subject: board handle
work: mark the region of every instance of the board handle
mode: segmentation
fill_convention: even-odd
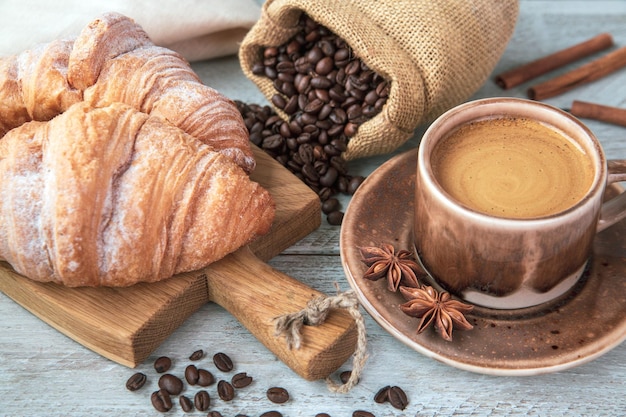
[[[284,338],[276,335],[274,321],[276,317],[286,314],[294,313],[304,309],[310,300],[323,294],[313,289],[293,278],[274,269],[256,257],[248,247],[244,247],[212,265],[207,277],[209,300],[221,305],[243,324],[252,334],[289,367],[306,380],[316,380],[325,378],[340,367],[355,351],[357,339],[356,324],[349,312],[342,309],[334,309],[330,311],[324,323],[316,326],[304,325],[301,330],[302,341],[300,348],[289,348]]]

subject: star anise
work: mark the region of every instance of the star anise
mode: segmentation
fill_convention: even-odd
[[[375,281],[385,277],[387,278],[389,291],[395,292],[400,285],[411,287],[420,287],[417,275],[425,275],[421,268],[417,263],[411,252],[404,250],[396,252],[393,246],[389,244],[383,244],[379,247],[366,247],[360,248],[363,262],[369,267],[365,273],[364,278]]]
[[[400,305],[400,309],[406,314],[413,317],[421,318],[417,331],[418,334],[423,332],[433,322],[436,329],[445,340],[451,341],[453,328],[455,326],[461,329],[468,330],[474,328],[466,319],[464,315],[472,311],[473,306],[452,299],[450,293],[445,291],[439,292],[431,286],[424,286],[420,288],[415,288],[400,286],[400,292],[407,301],[406,303]]]

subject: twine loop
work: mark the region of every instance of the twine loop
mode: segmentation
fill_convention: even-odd
[[[367,358],[367,343],[364,320],[359,308],[359,304],[355,293],[351,290],[342,293],[338,292],[336,296],[321,295],[310,300],[304,309],[297,312],[286,314],[275,318],[275,328],[277,336],[283,335],[289,349],[299,349],[302,343],[301,330],[303,325],[319,325],[324,323],[330,309],[346,309],[355,321],[357,333],[357,345],[353,357],[353,366],[350,377],[346,383],[339,384],[333,381],[330,376],[326,378],[327,385],[332,392],[346,393],[358,383]]]

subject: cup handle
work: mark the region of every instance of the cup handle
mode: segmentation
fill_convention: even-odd
[[[605,229],[623,219],[626,218],[626,192],[624,192],[619,195],[604,203],[601,209],[599,221],[597,227],[597,233]],[[626,181],[626,160],[610,160],[607,162],[608,170],[608,175],[607,184],[611,184],[615,182]]]

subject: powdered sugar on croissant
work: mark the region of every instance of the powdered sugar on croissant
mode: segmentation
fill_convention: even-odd
[[[39,281],[52,281],[71,286],[125,286],[140,282],[157,281],[181,272],[195,270],[207,265],[246,244],[259,235],[267,232],[273,219],[274,207],[269,193],[250,180],[246,173],[232,161],[161,118],[142,113],[125,104],[115,103],[98,109],[83,103],[78,103],[48,122],[32,121],[10,131],[0,142],[0,258],[9,262],[19,273]]]
[[[183,130],[232,159],[248,173],[254,169],[255,161],[250,147],[248,134],[240,114],[232,101],[202,83],[185,60],[175,52],[155,46],[142,28],[131,19],[117,13],[107,13],[87,25],[75,40],[57,41],[34,48],[19,55],[0,59],[0,136],[29,120],[46,121],[63,112],[75,103],[83,100],[83,94],[88,95],[87,101],[93,105],[103,106],[116,102],[126,103],[143,112],[163,117]]]

